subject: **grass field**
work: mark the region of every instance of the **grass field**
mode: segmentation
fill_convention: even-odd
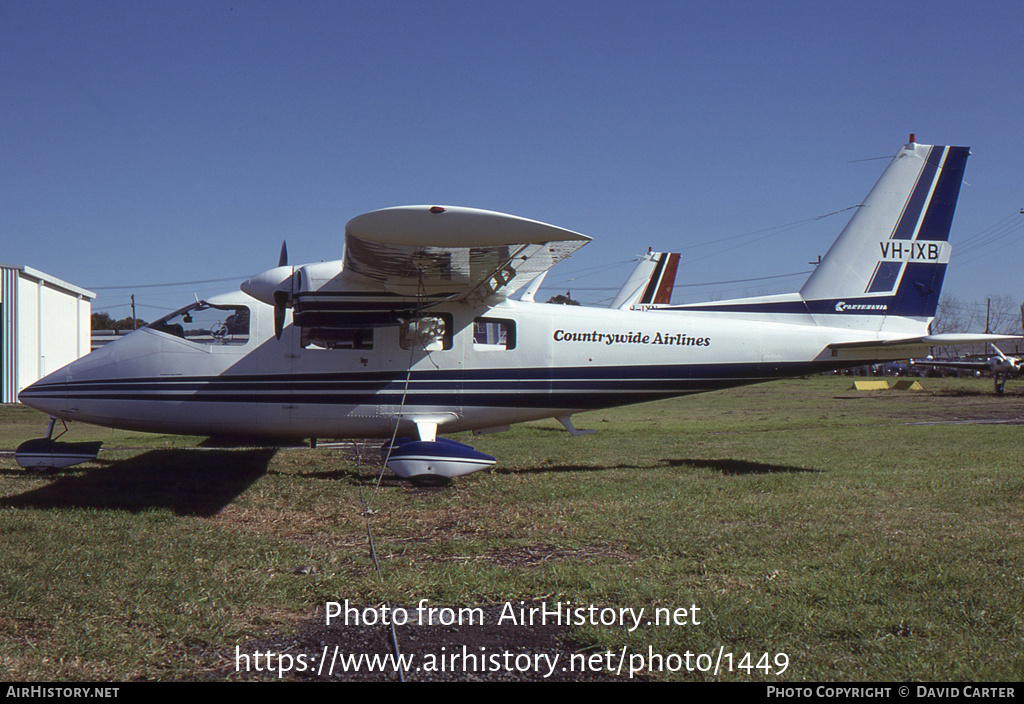
[[[554,421],[522,425],[506,433],[463,439],[500,459],[496,467],[439,489],[413,488],[388,476],[376,487],[379,457],[368,448],[358,455],[351,447],[209,448],[202,438],[175,438],[73,426],[72,440],[100,439],[106,442],[99,461],[47,474],[25,473],[7,452],[0,457],[0,665],[10,680],[277,679],[277,673],[235,673],[237,647],[319,652],[320,643],[388,652],[382,627],[335,629],[324,625],[325,604],[337,600],[376,610],[380,604],[482,607],[491,629],[397,627],[404,650],[452,653],[461,644],[487,654],[503,648],[551,652],[637,666],[645,677],[685,680],[1015,681],[1024,671],[1024,426],[1024,401],[1018,381],[997,398],[989,380],[923,380],[924,392],[851,392],[848,377],[815,377],[577,416],[576,427],[598,429],[598,434],[573,439]],[[637,628],[586,624],[540,630],[493,620],[504,605],[555,607],[558,602],[598,609],[688,609],[685,626],[648,622]],[[45,417],[22,407],[0,406],[0,449],[9,450],[44,430]],[[368,551],[367,523],[371,526],[381,577]],[[595,664],[588,676],[618,677]],[[521,677],[540,680],[545,673],[527,670]],[[285,678],[313,678],[294,669]]]

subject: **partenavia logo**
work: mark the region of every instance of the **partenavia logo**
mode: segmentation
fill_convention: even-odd
[[[837,312],[856,311],[876,311],[874,310],[885,311],[888,309],[888,304],[849,304],[844,301],[836,302],[835,311]]]

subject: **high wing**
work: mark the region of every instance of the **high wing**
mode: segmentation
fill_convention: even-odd
[[[466,301],[473,303],[504,299],[591,240],[587,236],[555,226],[517,216],[466,207],[417,205],[388,208],[357,216],[346,224],[344,259],[295,267],[287,266],[283,253],[280,266],[248,279],[240,288],[251,296],[275,307],[275,335],[280,338],[287,308],[293,308],[293,322],[304,329],[322,331],[393,325],[443,301]]]
[[[408,296],[444,297],[459,300],[476,299],[482,301],[495,296],[506,297],[591,240],[585,235],[537,221],[497,212],[463,207],[418,205],[383,209],[357,216],[346,224],[343,280],[355,287]]]

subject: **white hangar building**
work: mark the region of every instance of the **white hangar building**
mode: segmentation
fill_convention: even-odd
[[[90,352],[91,306],[96,294],[26,266],[11,266],[0,264],[0,403],[15,403],[19,392],[42,377]]]

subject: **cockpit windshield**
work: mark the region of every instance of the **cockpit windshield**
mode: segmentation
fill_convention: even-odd
[[[212,305],[204,301],[200,301],[148,325],[149,329],[160,331],[198,344],[215,345],[243,345],[248,343],[250,334],[250,311],[248,307],[240,305]]]

